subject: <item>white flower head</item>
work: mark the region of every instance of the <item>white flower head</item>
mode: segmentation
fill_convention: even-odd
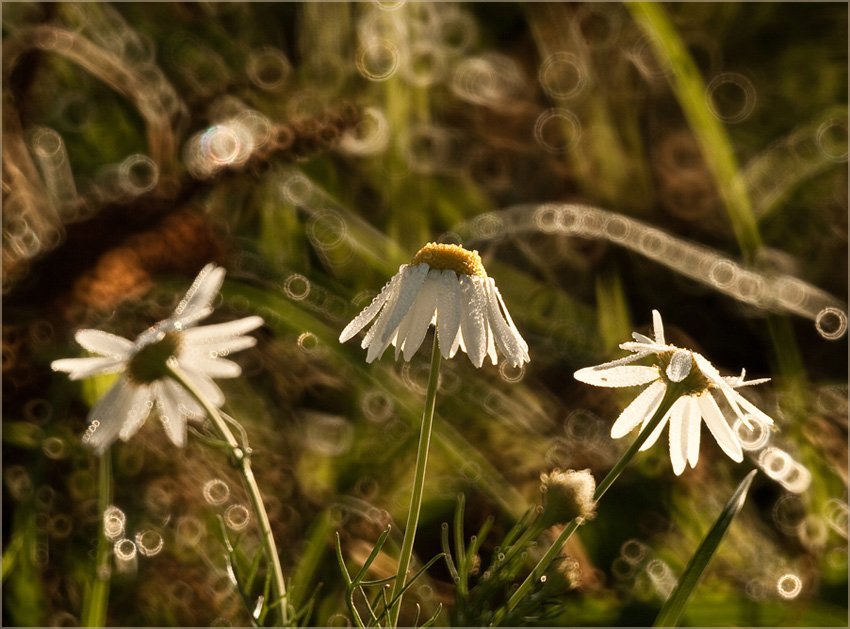
[[[168,436],[176,446],[184,446],[186,439],[186,419],[204,416],[202,406],[176,381],[168,377],[165,369],[167,361],[174,360],[186,376],[211,404],[220,407],[224,402],[224,395],[212,378],[233,378],[242,374],[239,365],[225,358],[229,354],[256,345],[256,338],[244,335],[264,324],[262,318],[253,316],[221,324],[193,327],[213,312],[212,304],[223,282],[225,270],[210,263],[199,274],[171,317],[154,325],[132,341],[116,335],[93,329],[79,330],[74,337],[82,347],[98,356],[55,360],[51,365],[52,370],[66,372],[73,381],[103,374],[122,374],[105,396],[94,405],[89,414],[89,427],[82,440],[100,456],[116,439],[128,440],[142,425],[155,405]]]
[[[410,264],[401,266],[398,272],[366,308],[345,327],[340,336],[340,343],[349,340],[377,316],[376,320],[363,339],[361,347],[368,350],[366,361],[370,363],[381,356],[390,344],[395,346],[395,358],[402,354],[405,361],[409,361],[421,345],[430,324],[435,323],[439,347],[443,357],[452,358],[460,347],[476,367],[481,367],[485,356],[489,356],[493,364],[497,363],[497,347],[515,367],[529,361],[528,346],[519,333],[492,278],[487,275],[477,251],[470,251],[458,245],[429,243],[416,254]]]
[[[657,310],[653,310],[654,340],[638,333],[633,333],[634,341],[621,344],[620,348],[634,352],[631,356],[599,365],[578,370],[573,376],[580,381],[594,386],[621,387],[649,384],[617,418],[611,429],[611,438],[622,438],[640,424],[642,430],[648,423],[660,405],[668,386],[673,383],[684,388],[684,393],[675,402],[640,449],[645,451],[655,443],[668,422],[671,462],[676,475],[680,475],[688,464],[694,468],[698,462],[701,419],[705,423],[723,451],[733,460],[739,462],[744,459],[740,439],[728,424],[714,396],[720,394],[736,417],[751,429],[750,417],[771,426],[774,421],[734,389],[741,387],[760,384],[770,379],[744,381],[745,370],[737,377],[723,377],[706,358],[695,352],[666,344],[661,316]],[[642,366],[629,364],[651,355],[657,356],[658,364],[654,366]]]

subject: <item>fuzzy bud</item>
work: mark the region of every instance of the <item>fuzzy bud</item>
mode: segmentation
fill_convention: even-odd
[[[566,524],[576,518],[591,519],[595,516],[593,495],[596,488],[596,482],[589,469],[580,471],[568,470],[563,472],[557,468],[548,473],[541,474],[541,490],[543,494],[543,509],[538,522],[547,527],[557,524]]]

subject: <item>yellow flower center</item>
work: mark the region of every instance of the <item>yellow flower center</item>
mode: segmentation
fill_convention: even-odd
[[[713,386],[710,381],[706,378],[695,364],[693,364],[688,374],[678,383],[684,387],[684,395],[698,395],[707,390]],[[667,373],[667,369],[671,362],[675,352],[671,352],[658,353],[659,370],[664,381],[670,383]]]
[[[129,360],[127,372],[131,379],[138,384],[149,384],[167,375],[166,361],[178,352],[182,338],[178,332],[170,331],[157,341],[144,346],[138,350],[134,356]]]
[[[452,270],[459,274],[464,274],[470,276],[481,276],[485,278],[486,274],[481,259],[477,251],[470,251],[458,245],[433,243],[429,243],[418,251],[411,261],[411,265],[427,264],[431,268],[442,270]]]

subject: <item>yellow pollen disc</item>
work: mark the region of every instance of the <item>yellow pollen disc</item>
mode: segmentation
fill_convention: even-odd
[[[414,256],[411,262],[411,266],[426,263],[430,268],[442,270],[452,270],[459,274],[463,274],[471,276],[487,276],[477,250],[470,251],[458,245],[433,243],[428,243]]]

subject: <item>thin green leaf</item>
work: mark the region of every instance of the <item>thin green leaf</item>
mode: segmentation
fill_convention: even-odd
[[[456,583],[460,594],[465,595],[468,589],[468,578],[465,542],[464,543],[463,529],[465,506],[465,494],[459,493],[457,497],[457,502],[454,523],[454,529],[455,551],[457,559],[457,569],[456,574],[451,576],[457,576]],[[446,550],[449,561],[451,558],[448,554],[448,548]]]
[[[427,562],[404,586],[400,592],[390,601],[390,607],[394,606],[397,602],[414,583],[436,562],[443,557],[443,553],[440,553]]]
[[[442,603],[439,603],[437,608],[435,612],[431,618],[422,625],[422,628],[431,627],[436,621],[438,617],[442,611],[443,607]]]
[[[360,570],[354,578],[353,583],[359,583],[381,550],[390,532],[391,528],[389,525],[378,539],[372,551]]]
[[[338,531],[335,535],[336,541],[336,553],[339,565],[342,573],[346,581],[347,585],[351,585],[353,582],[348,571],[343,558],[341,546],[341,541]]]
[[[688,564],[671,594],[659,613],[654,624],[655,627],[673,627],[678,626],[689,599],[696,587],[708,564],[715,553],[727,530],[732,521],[742,508],[746,500],[748,490],[758,470],[752,470],[743,480],[732,495],[718,518],[703,540]]]
[[[461,577],[453,560],[450,550],[448,538],[448,527],[447,523],[444,523],[441,528],[441,543],[449,572],[453,580],[457,585],[459,591],[461,590],[462,584]],[[459,554],[459,559],[462,559]]]

